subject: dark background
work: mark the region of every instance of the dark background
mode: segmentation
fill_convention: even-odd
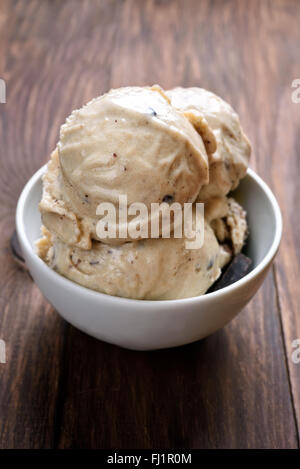
[[[0,337],[7,343],[7,364],[0,364],[0,447],[26,448],[73,447],[103,448],[245,448],[295,448],[299,446],[300,402],[300,366],[291,362],[292,341],[300,336],[299,294],[300,262],[299,180],[300,130],[300,104],[291,103],[292,81],[300,76],[300,1],[293,0],[198,1],[194,0],[164,1],[31,0],[21,1],[0,0],[0,75],[7,83],[7,104],[0,104],[0,185]],[[112,87],[158,83],[165,88],[177,85],[205,87],[221,95],[235,107],[254,148],[251,164],[273,189],[282,208],[284,220],[284,235],[279,255],[263,286],[248,307],[224,329],[203,341],[176,349],[156,352],[136,352],[123,350],[88,337],[63,321],[43,297],[26,272],[14,264],[9,251],[9,238],[14,229],[14,215],[17,198],[26,181],[48,158],[57,141],[59,128],[70,111]]]

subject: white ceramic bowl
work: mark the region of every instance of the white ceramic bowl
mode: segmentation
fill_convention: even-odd
[[[234,284],[218,291],[202,296],[179,300],[153,301],[133,300],[111,296],[93,291],[70,281],[49,268],[35,253],[34,242],[40,235],[41,220],[38,207],[42,192],[41,178],[46,167],[42,167],[27,183],[20,196],[17,207],[16,222],[18,237],[25,260],[33,278],[44,295],[60,314],[74,326],[96,338],[131,349],[148,350],[178,346],[201,339],[222,327],[238,314],[254,295],[262,283],[278,249],[282,232],[282,220],[279,207],[274,196],[268,187],[254,171],[249,169],[246,176],[235,193],[237,198],[247,211],[250,235],[247,245],[246,253],[251,257],[253,264],[251,272]]]

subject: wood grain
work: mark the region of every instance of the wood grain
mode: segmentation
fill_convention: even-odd
[[[251,1],[139,0],[67,0],[21,1],[5,0],[0,3],[0,77],[7,82],[7,104],[0,104],[0,188],[0,338],[7,342],[7,364],[0,364],[0,448],[75,448],[79,447],[98,448],[225,448],[294,448],[299,446],[300,410],[300,366],[291,361],[291,341],[300,336],[298,279],[300,275],[299,172],[299,147],[300,106],[291,102],[291,81],[300,77],[299,19],[300,5],[297,0]],[[275,267],[254,299],[234,321],[221,331],[200,342],[176,349],[150,353],[127,351],[92,339],[62,321],[25,272],[15,265],[9,253],[9,239],[14,227],[14,214],[17,198],[27,179],[48,157],[57,140],[59,127],[71,110],[112,87],[134,84],[143,85],[157,82],[166,88],[177,85],[206,87],[223,96],[238,110],[244,127],[253,144],[254,152],[251,164],[273,188],[280,202],[284,218],[284,237]]]
[[[123,350],[97,341],[72,328],[68,337],[68,360],[66,366],[63,414],[59,444],[60,448],[118,448],[221,448],[292,447],[296,445],[295,432],[285,366],[282,360],[283,354],[282,344],[278,340],[280,333],[272,279],[270,275],[263,289],[270,302],[267,309],[262,295],[257,295],[251,306],[223,330],[200,342],[173,350],[139,353]]]

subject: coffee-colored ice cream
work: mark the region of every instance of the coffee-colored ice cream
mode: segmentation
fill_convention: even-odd
[[[183,298],[204,294],[220,275],[222,267],[243,247],[247,233],[246,213],[228,192],[236,187],[245,173],[250,152],[250,146],[240,127],[238,117],[227,103],[206,90],[177,88],[166,93],[159,86],[149,87],[131,87],[114,90],[93,100],[81,109],[74,111],[62,126],[57,147],[53,152],[43,179],[43,195],[40,204],[43,225],[41,238],[37,243],[37,254],[52,268],[66,277],[84,286],[103,293],[129,298],[159,300]],[[126,239],[102,239],[96,229],[99,216],[96,212],[99,203],[111,202],[118,209],[119,197],[126,195],[128,203],[143,202],[150,209],[151,203],[178,202],[182,208],[185,202],[205,201],[204,245],[196,249],[186,249],[186,238],[162,238],[150,239],[132,240],[129,235]]]
[[[128,242],[118,246],[113,246],[100,242],[94,241],[90,250],[84,250],[64,243],[44,228],[44,235],[39,246],[41,257],[54,269],[61,274],[74,281],[91,289],[112,295],[129,298],[157,300],[184,298],[203,294],[219,276],[222,268],[230,259],[230,254],[225,250],[221,248],[211,227],[205,222],[204,245],[199,249],[185,249],[185,238],[177,239],[173,238],[165,239],[148,239],[132,242]]]
[[[45,178],[45,196],[41,203],[41,209],[44,223],[50,230],[54,229],[59,237],[70,244],[89,248],[91,239],[99,239],[96,229],[96,210],[99,203],[111,202],[118,208],[120,195],[127,197],[128,205],[134,202],[142,202],[150,209],[150,203],[160,203],[166,199],[182,204],[186,202],[194,202],[200,190],[208,181],[208,163],[206,150],[201,137],[187,119],[173,107],[159,86],[149,87],[130,87],[114,90],[91,101],[81,109],[73,111],[61,128],[60,137],[57,148],[58,154],[53,156],[54,162],[48,169],[56,174]],[[63,220],[61,218],[61,206],[58,210],[56,199],[67,211]],[[101,238],[104,242],[117,241]],[[120,243],[127,240],[120,238]],[[48,183],[51,177],[52,183]]]
[[[251,146],[241,127],[238,115],[228,103],[213,93],[204,89],[198,88],[184,88],[178,87],[166,92],[173,106],[184,114],[187,119],[191,122],[202,137],[206,147],[209,159],[209,183],[202,188],[199,193],[198,200],[207,201],[212,197],[223,196],[227,195],[229,191],[234,190],[238,185],[241,178],[245,176],[251,151]]]

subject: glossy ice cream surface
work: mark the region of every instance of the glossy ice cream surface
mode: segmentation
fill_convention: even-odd
[[[112,295],[141,299],[175,299],[204,294],[219,276],[222,268],[230,259],[232,254],[241,251],[247,232],[247,225],[244,211],[233,198],[225,197],[229,190],[237,185],[247,166],[249,145],[240,128],[237,116],[231,108],[219,98],[221,111],[198,96],[192,109],[192,96],[198,95],[197,89],[188,90],[187,109],[183,109],[174,96],[177,92],[181,100],[183,89],[176,89],[166,93],[158,86],[144,88],[134,87],[114,90],[93,100],[81,109],[73,112],[61,129],[59,142],[51,157],[43,182],[43,195],[40,205],[43,224],[43,237],[37,243],[38,254],[51,267],[70,279],[89,288]],[[185,239],[145,239],[134,241],[130,239],[100,239],[96,232],[96,208],[100,202],[112,202],[117,208],[119,195],[126,194],[129,203],[142,201],[148,208],[153,201],[160,203],[166,199],[182,204],[205,199],[205,222],[204,245],[199,249],[186,249]],[[230,147],[223,133],[226,122],[235,138]],[[215,171],[214,158],[220,162],[219,171]],[[214,108],[216,116],[210,118],[208,114]],[[200,96],[206,90],[199,90]]]

